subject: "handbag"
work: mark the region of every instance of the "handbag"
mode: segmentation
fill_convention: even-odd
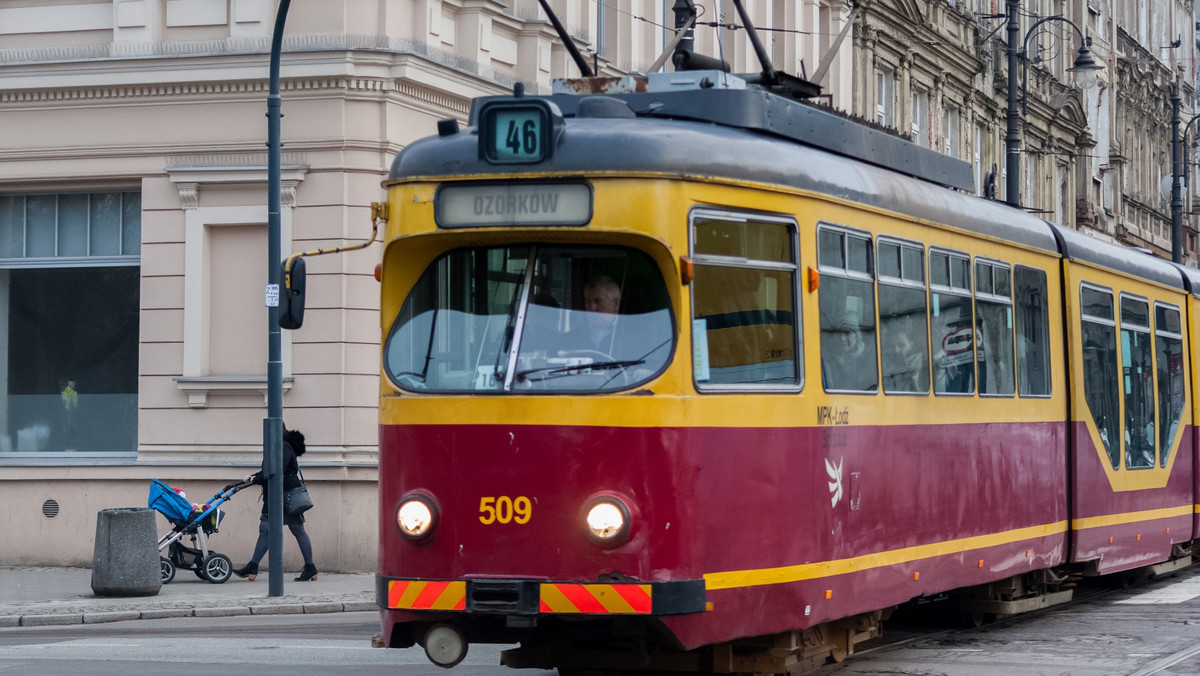
[[[303,478],[302,472],[298,469],[301,485],[293,488],[285,492],[284,499],[284,510],[287,515],[299,515],[310,509],[314,506]]]

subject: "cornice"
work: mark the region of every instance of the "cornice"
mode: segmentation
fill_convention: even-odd
[[[260,81],[194,82],[190,83],[138,84],[120,86],[100,85],[93,87],[51,88],[35,90],[0,91],[0,103],[11,103],[106,99],[265,94],[268,90],[268,82]],[[285,80],[280,83],[281,92],[294,92],[324,90],[335,90],[347,92],[366,92],[389,93],[399,90],[396,81],[386,79],[348,76]]]

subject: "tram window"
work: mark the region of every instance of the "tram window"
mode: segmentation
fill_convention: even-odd
[[[1014,324],[1008,265],[1001,262],[977,259],[975,264],[976,286],[976,321],[975,344],[979,393],[983,395],[1010,396],[1015,393],[1014,372]]]
[[[1083,352],[1082,358],[1084,381],[1084,395],[1101,440],[1114,469],[1119,467],[1121,447],[1120,440],[1119,380],[1117,368],[1116,332],[1113,298],[1110,291],[1089,286],[1081,286],[1081,313]]]
[[[793,221],[760,216],[744,217],[700,210],[693,214],[692,232],[695,273],[692,285],[692,302],[694,378],[698,389],[758,389],[781,386],[794,389],[801,383],[800,362],[796,359],[799,349],[799,334],[796,324],[796,228]]]
[[[822,369],[822,378],[826,391],[877,392],[879,379],[876,356],[875,313],[871,238],[866,233],[822,225],[819,230],[818,265],[822,275],[819,293]]]
[[[881,239],[877,243],[878,272],[879,321],[882,380],[885,393],[927,394],[929,390],[929,349],[923,248],[918,244]]]
[[[975,390],[974,332],[972,326],[972,308],[969,257],[963,253],[933,249],[929,251],[930,278],[930,316],[932,347],[932,368],[935,393],[941,395],[973,394]]]
[[[460,249],[444,255],[427,268],[404,303],[384,347],[384,364],[390,378],[405,390],[440,392],[507,392],[526,393],[611,391],[632,387],[662,372],[672,355],[674,333],[668,293],[654,261],[639,251],[617,247],[549,245]]]
[[[1182,335],[1179,310],[1171,305],[1155,304],[1155,333],[1160,431],[1159,440],[1159,452],[1160,464],[1165,467],[1173,444],[1181,417],[1185,398],[1185,382],[1183,364]]]
[[[1155,395],[1150,328],[1149,306],[1146,300],[1122,295],[1121,300],[1121,358],[1124,393],[1125,419],[1125,462],[1127,468],[1146,468],[1154,466],[1157,437],[1155,430]]]
[[[1017,358],[1018,390],[1021,397],[1050,395],[1050,359],[1048,329],[1047,280],[1046,273],[1042,270],[1016,265],[1014,279],[1015,283],[1016,347]]]

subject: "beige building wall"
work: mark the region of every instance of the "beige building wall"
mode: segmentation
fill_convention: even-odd
[[[15,0],[0,4],[0,205],[24,205],[59,195],[116,194],[140,197],[140,240],[124,258],[0,258],[0,316],[16,312],[7,276],[107,264],[136,267],[136,403],[135,423],[94,416],[79,433],[85,438],[131,423],[129,444],[83,451],[61,442],[59,424],[100,396],[79,381],[77,410],[61,384],[37,394],[62,409],[50,416],[50,443],[20,432],[8,419],[15,374],[29,366],[6,358],[14,347],[0,330],[0,425],[0,481],[0,564],[91,565],[96,512],[106,508],[145,506],[150,478],[163,479],[199,503],[257,468],[261,458],[268,332],[264,293],[267,277],[266,114],[268,55],[277,2],[271,0]],[[553,78],[579,74],[534,0],[293,0],[282,56],[282,252],[352,244],[370,235],[370,203],[385,198],[380,185],[396,153],[412,140],[434,133],[436,120],[453,116],[465,122],[471,97],[509,92],[516,81],[547,93]],[[303,329],[283,333],[285,423],[306,433],[309,451],[301,461],[317,507],[307,517],[320,570],[364,571],[374,569],[377,526],[378,285],[372,274],[381,249],[377,243],[361,251],[309,258],[307,313]],[[550,0],[582,52],[606,74],[646,70],[670,38],[672,0]],[[766,39],[776,69],[813,72],[825,57],[829,101],[848,109],[851,40],[829,47],[849,17],[849,2],[825,0],[801,3],[752,3],[756,26],[786,28]],[[247,559],[258,531],[258,490],[237,495],[212,546],[239,564]],[[738,72],[761,69],[743,33],[697,26],[698,49],[731,60]],[[42,329],[86,340],[110,319],[96,301],[86,317],[63,316]],[[301,562],[292,537],[285,533],[285,565],[296,570]],[[737,22],[730,2],[717,8],[724,21]]]

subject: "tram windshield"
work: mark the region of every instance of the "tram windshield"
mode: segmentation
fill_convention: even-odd
[[[527,245],[519,246],[459,249],[445,254],[427,268],[404,303],[383,349],[386,374],[402,389],[421,392],[489,392],[498,393],[597,392],[623,390],[645,382],[665,369],[673,351],[675,330],[666,286],[653,260],[642,252],[620,247]]]

